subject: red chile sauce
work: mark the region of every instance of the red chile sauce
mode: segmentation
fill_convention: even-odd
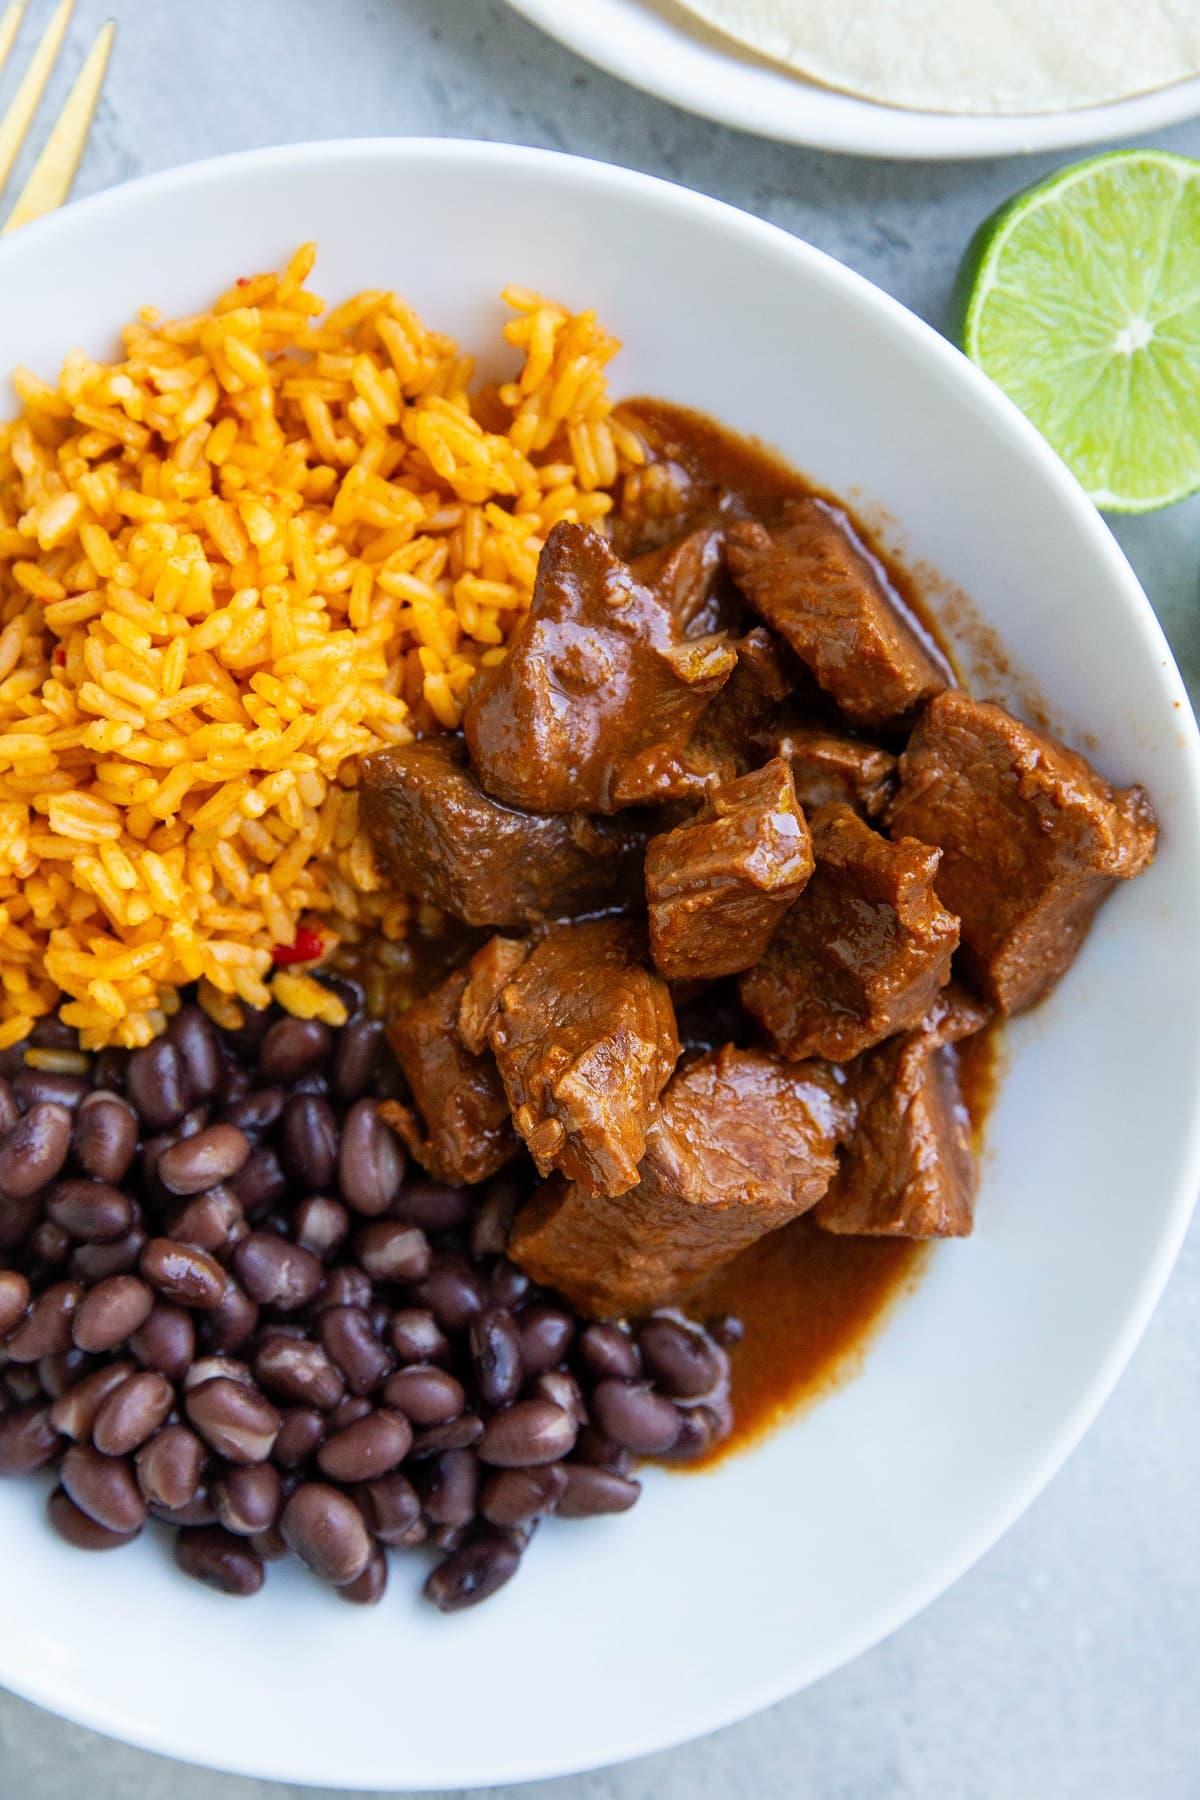
[[[700,1321],[727,1312],[740,1318],[745,1333],[730,1351],[734,1429],[708,1460],[687,1468],[706,1467],[760,1438],[803,1403],[816,1397],[855,1370],[868,1340],[898,1298],[916,1287],[929,1247],[902,1240],[843,1237],[825,1233],[802,1219],[762,1240],[690,1295],[684,1309]],[[651,462],[663,474],[628,486],[614,513],[613,543],[625,554],[677,535],[692,522],[719,510],[734,517],[746,511],[768,519],[790,496],[816,494],[846,519],[880,574],[894,604],[955,678],[955,660],[912,579],[877,544],[837,497],[825,493],[755,442],[735,436],[703,416],[661,401],[639,399],[622,406],[621,417],[636,428],[651,446]],[[958,1054],[960,1079],[978,1150],[999,1071],[998,1038],[992,1029],[967,1042]]]

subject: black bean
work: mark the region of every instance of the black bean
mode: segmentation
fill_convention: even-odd
[[[12,1201],[24,1200],[55,1179],[64,1165],[69,1151],[72,1121],[70,1112],[65,1106],[53,1103],[34,1104],[0,1142],[0,1189]]]
[[[49,1464],[59,1447],[60,1439],[51,1422],[51,1409],[43,1403],[19,1405],[0,1415],[0,1477],[24,1476]]]
[[[126,1095],[151,1130],[162,1130],[177,1123],[187,1111],[191,1101],[185,1063],[176,1046],[164,1037],[134,1051],[130,1058],[126,1075]]]
[[[93,1090],[81,1103],[75,1117],[73,1131],[73,1145],[76,1162],[89,1177],[116,1184],[122,1181],[133,1160],[138,1140],[138,1122],[136,1113],[121,1097],[109,1091]]]
[[[347,1238],[350,1227],[350,1214],[340,1201],[327,1196],[310,1194],[305,1197],[296,1208],[292,1218],[292,1233],[296,1242],[323,1260],[337,1253]]]
[[[72,1444],[67,1450],[61,1463],[61,1482],[69,1496],[83,1512],[110,1530],[121,1533],[135,1532],[145,1520],[146,1507],[129,1462],[119,1457],[106,1456],[88,1444]]]
[[[361,1265],[375,1282],[410,1283],[419,1280],[427,1274],[431,1265],[431,1251],[423,1231],[414,1226],[390,1220],[380,1220],[360,1228],[354,1237],[353,1250]]]
[[[413,1285],[413,1296],[420,1304],[430,1308],[442,1329],[451,1334],[462,1331],[484,1309],[485,1297],[480,1279],[464,1257],[454,1251],[438,1250],[433,1256],[429,1272],[422,1281]]]
[[[372,1410],[371,1401],[364,1396],[346,1395],[330,1410],[325,1419],[325,1436],[342,1431],[369,1415]]]
[[[24,1243],[35,1228],[42,1214],[42,1196],[38,1191],[19,1199],[0,1192],[0,1252],[15,1250]]]
[[[120,1046],[111,1046],[103,1049],[96,1056],[93,1067],[93,1082],[96,1089],[119,1093],[123,1092],[130,1052]]]
[[[282,1117],[288,1094],[282,1086],[265,1086],[254,1090],[227,1104],[224,1109],[224,1121],[239,1129],[250,1139],[255,1139],[275,1125]]]
[[[597,1427],[614,1441],[638,1455],[657,1455],[669,1450],[677,1439],[680,1429],[679,1415],[669,1400],[653,1391],[649,1384],[605,1378],[592,1390],[591,1407]]]
[[[465,1545],[448,1557],[428,1578],[424,1587],[425,1596],[443,1612],[457,1611],[481,1602],[497,1592],[516,1573],[521,1553],[508,1537],[489,1537]]]
[[[0,1075],[0,1142],[15,1127],[21,1115],[16,1098],[10,1083],[6,1078]]]
[[[399,1361],[405,1364],[447,1361],[451,1354],[451,1345],[432,1313],[424,1309],[409,1308],[395,1311],[390,1322],[388,1337]]]
[[[580,1356],[588,1372],[597,1379],[614,1378],[631,1380],[637,1378],[641,1372],[641,1362],[637,1345],[628,1334],[615,1325],[602,1323],[593,1323],[586,1326],[580,1335],[578,1347]]]
[[[77,1244],[72,1252],[67,1269],[69,1275],[86,1283],[96,1283],[112,1275],[131,1272],[137,1268],[141,1253],[147,1241],[147,1235],[141,1224],[135,1224],[130,1230],[117,1239],[99,1242]]]
[[[38,1104],[58,1104],[73,1112],[90,1090],[90,1083],[81,1076],[37,1070],[27,1067],[21,1069],[12,1079],[13,1092],[22,1108],[31,1109]]]
[[[251,1219],[260,1218],[284,1198],[290,1187],[276,1149],[270,1143],[259,1143],[254,1146],[241,1169],[229,1184]]]
[[[202,1485],[190,1501],[177,1508],[155,1505],[149,1509],[155,1518],[167,1523],[186,1528],[207,1527],[216,1523],[216,1511],[206,1487]]]
[[[216,1307],[202,1314],[199,1323],[200,1337],[206,1348],[214,1352],[225,1353],[240,1349],[252,1335],[258,1323],[259,1307],[234,1278],[229,1277],[220,1301]]]
[[[274,1399],[301,1405],[311,1405],[322,1411],[332,1409],[345,1395],[345,1381],[320,1344],[291,1338],[276,1332],[268,1332],[257,1344],[254,1361],[254,1373],[262,1388]]]
[[[159,1158],[156,1173],[161,1183],[173,1193],[188,1196],[200,1193],[235,1176],[245,1163],[251,1148],[250,1140],[232,1124],[212,1124],[166,1149]]]
[[[16,1271],[0,1270],[0,1339],[2,1339],[19,1324],[26,1312],[30,1301],[30,1287],[27,1278]]]
[[[52,1274],[60,1272],[68,1260],[72,1247],[72,1238],[60,1225],[44,1219],[30,1235],[25,1250],[25,1263],[35,1285],[40,1285]]]
[[[424,1428],[415,1432],[410,1457],[413,1461],[423,1460],[443,1450],[456,1450],[474,1447],[482,1439],[484,1427],[482,1419],[474,1413],[464,1413],[459,1417],[445,1423]]]
[[[488,1309],[471,1322],[469,1334],[469,1346],[476,1387],[486,1408],[507,1407],[518,1396],[523,1378],[521,1342],[516,1324],[511,1314],[502,1309]]]
[[[174,1389],[163,1375],[143,1370],[130,1377],[105,1399],[96,1416],[92,1437],[95,1447],[106,1455],[123,1456],[139,1448],[164,1423],[174,1404]]]
[[[635,1503],[641,1493],[641,1483],[613,1471],[592,1465],[572,1462],[561,1465],[566,1479],[566,1487],[557,1504],[556,1513],[559,1518],[578,1519],[626,1511]]]
[[[344,1306],[323,1309],[318,1318],[318,1331],[322,1345],[345,1377],[351,1392],[357,1395],[368,1395],[383,1383],[394,1367],[394,1358],[375,1332],[368,1314],[357,1307]]]
[[[369,1483],[363,1491],[367,1504],[369,1522],[380,1542],[392,1546],[398,1546],[404,1543],[412,1529],[420,1520],[421,1502],[412,1484],[403,1473],[393,1472]]]
[[[479,1483],[479,1464],[473,1449],[448,1449],[421,1465],[419,1471],[419,1487],[426,1516],[433,1524],[455,1526],[466,1524],[474,1517]]]
[[[195,1329],[190,1315],[183,1309],[164,1300],[156,1300],[145,1322],[130,1338],[129,1348],[142,1366],[159,1372],[174,1380],[181,1378],[193,1360],[196,1346]]]
[[[266,1530],[252,1534],[248,1541],[255,1554],[264,1562],[278,1561],[286,1558],[289,1553],[288,1548],[276,1524]]]
[[[5,1351],[8,1358],[15,1363],[36,1363],[44,1357],[61,1354],[72,1346],[72,1327],[74,1316],[83,1295],[83,1288],[77,1282],[61,1281],[45,1289],[33,1302],[23,1321],[7,1341]]]
[[[525,1194],[521,1186],[512,1176],[500,1174],[488,1183],[470,1231],[470,1250],[473,1257],[480,1259],[490,1256],[502,1256],[506,1249],[512,1222]]]
[[[39,1049],[78,1051],[78,1037],[75,1029],[65,1023],[58,1013],[52,1012],[43,1015],[35,1024],[30,1034],[29,1043]]]
[[[193,1245],[214,1254],[226,1249],[239,1232],[248,1231],[240,1201],[228,1186],[219,1184],[172,1209],[165,1217],[164,1224],[167,1235],[178,1241]]]
[[[185,1394],[211,1380],[225,1379],[250,1387],[254,1387],[254,1375],[248,1364],[238,1359],[222,1355],[208,1355],[197,1358],[185,1373],[182,1384]]]
[[[396,1217],[431,1233],[441,1233],[456,1230],[466,1222],[473,1210],[470,1189],[437,1182],[427,1177],[411,1178],[402,1188],[392,1209]]]
[[[388,1577],[387,1559],[383,1551],[377,1548],[372,1551],[369,1562],[360,1575],[352,1582],[339,1586],[335,1591],[339,1598],[356,1605],[375,1605],[381,1600],[386,1590]]]
[[[72,1179],[58,1181],[51,1189],[46,1201],[46,1215],[75,1239],[81,1241],[104,1241],[119,1238],[129,1230],[135,1222],[134,1203],[126,1193],[108,1183]]]
[[[547,1400],[535,1398],[518,1402],[497,1414],[486,1423],[479,1449],[480,1458],[490,1465],[513,1468],[527,1467],[555,1461],[569,1453],[575,1442],[577,1423],[562,1408]]]
[[[127,1361],[118,1361],[93,1370],[56,1398],[50,1414],[52,1424],[58,1433],[80,1442],[90,1439],[95,1420],[103,1404],[135,1371],[134,1365]]]
[[[636,1331],[645,1370],[662,1392],[674,1398],[695,1399],[711,1392],[722,1376],[722,1364],[716,1349],[701,1332],[677,1319],[664,1315],[656,1315],[642,1321]]]
[[[383,1397],[387,1405],[399,1409],[415,1425],[422,1427],[444,1424],[459,1417],[465,1405],[465,1394],[461,1383],[450,1373],[435,1366],[416,1364],[401,1368],[388,1377],[383,1389]]]
[[[327,1273],[313,1305],[315,1313],[330,1307],[354,1306],[366,1312],[372,1307],[373,1289],[369,1276],[356,1265],[340,1265]]]
[[[140,1532],[140,1526],[128,1532],[115,1532],[90,1517],[71,1500],[62,1487],[53,1490],[47,1502],[47,1516],[54,1530],[73,1547],[93,1551],[101,1551],[120,1547],[134,1540]]]
[[[308,1407],[284,1408],[281,1413],[281,1425],[272,1454],[275,1462],[281,1467],[288,1469],[299,1467],[314,1455],[325,1435],[325,1422],[320,1412]]]
[[[205,1442],[230,1462],[245,1463],[264,1461],[269,1457],[282,1422],[276,1409],[255,1389],[237,1381],[219,1377],[194,1388],[186,1395],[184,1409],[190,1422]]]
[[[569,1370],[553,1369],[542,1372],[531,1385],[530,1396],[545,1399],[562,1407],[581,1427],[588,1422],[588,1414],[579,1382]]]
[[[678,1408],[680,1430],[675,1442],[665,1454],[673,1461],[686,1461],[697,1459],[705,1455],[724,1434],[717,1414],[708,1406],[694,1405]]]
[[[111,1351],[144,1325],[154,1305],[154,1296],[147,1284],[134,1275],[120,1274],[101,1281],[85,1293],[72,1319],[72,1334],[76,1345],[84,1351],[96,1354]]]
[[[388,1473],[402,1462],[412,1444],[412,1430],[405,1416],[386,1407],[371,1412],[346,1428],[327,1437],[317,1454],[318,1467],[330,1479],[345,1483],[367,1482]]]
[[[369,1217],[380,1216],[388,1210],[399,1192],[405,1169],[405,1155],[399,1141],[379,1117],[377,1102],[372,1099],[360,1099],[353,1104],[344,1121],[338,1154],[338,1179],[341,1196],[354,1211]]]
[[[223,1071],[219,1034],[213,1023],[198,1005],[188,1004],[182,1007],[169,1024],[167,1034],[181,1056],[190,1093],[197,1100],[211,1099],[220,1088]]]
[[[338,1148],[337,1123],[330,1102],[322,1096],[294,1092],[285,1107],[280,1140],[281,1162],[287,1174],[298,1184],[309,1191],[322,1191],[332,1184],[337,1166]]]
[[[566,1464],[556,1463],[536,1468],[496,1470],[487,1477],[482,1490],[480,1512],[489,1522],[502,1527],[511,1527],[523,1524],[534,1518],[554,1511],[567,1485]]]
[[[153,1238],[147,1244],[140,1259],[140,1270],[145,1279],[164,1297],[193,1309],[208,1310],[219,1305],[226,1286],[226,1276],[219,1263],[208,1253],[196,1247],[175,1242],[167,1238]]]
[[[269,1082],[293,1083],[297,1078],[315,1069],[327,1059],[332,1045],[332,1033],[322,1021],[284,1017],[271,1026],[263,1040],[258,1060],[259,1078]]]
[[[322,1281],[323,1271],[320,1260],[308,1250],[266,1232],[256,1231],[249,1234],[234,1250],[232,1265],[235,1273],[252,1300],[285,1311],[296,1311],[314,1298]]]
[[[334,1051],[331,1074],[331,1088],[339,1100],[347,1104],[354,1102],[368,1091],[379,1060],[384,1039],[384,1030],[380,1021],[363,1018],[349,1023],[338,1035]]]
[[[530,1277],[521,1269],[505,1257],[499,1257],[487,1277],[487,1304],[515,1312],[529,1297],[533,1286]]]
[[[518,1319],[522,1360],[527,1376],[536,1376],[557,1366],[567,1355],[575,1336],[575,1318],[564,1309],[550,1305],[535,1304],[523,1310]]]
[[[280,1521],[281,1532],[294,1554],[315,1574],[335,1586],[344,1586],[357,1579],[368,1565],[372,1551],[371,1540],[361,1514],[353,1500],[339,1490],[323,1482],[306,1482],[297,1487],[284,1507]]]
[[[222,1593],[236,1597],[248,1597],[259,1591],[264,1582],[264,1571],[260,1558],[243,1541],[216,1525],[180,1531],[175,1541],[174,1552],[176,1564],[187,1575]]]
[[[268,1462],[248,1466],[229,1465],[211,1482],[211,1492],[220,1525],[237,1536],[250,1537],[275,1525],[283,1504],[283,1485],[278,1471]]]
[[[140,1490],[148,1505],[177,1509],[187,1506],[195,1497],[199,1489],[206,1459],[205,1447],[196,1434],[183,1424],[172,1423],[166,1425],[138,1450],[135,1460],[136,1474]]]
[[[36,1374],[43,1393],[52,1400],[58,1399],[95,1367],[96,1358],[73,1346],[67,1351],[41,1358],[36,1365]]]

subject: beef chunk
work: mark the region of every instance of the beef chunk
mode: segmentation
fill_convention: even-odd
[[[668,609],[682,636],[706,636],[728,627],[731,595],[724,562],[724,531],[718,525],[705,525],[661,548],[635,558],[628,567],[636,582],[652,590]]]
[[[889,843],[847,806],[833,805],[818,809],[810,821],[816,867],[809,884],[784,919],[760,963],[743,976],[740,990],[744,1006],[765,1028],[780,1051],[793,1060],[818,1055],[845,1061],[895,1032],[912,1028],[925,1014],[950,975],[951,958],[958,941],[958,923],[933,892],[939,853],[910,838]]]
[[[909,713],[922,701],[946,686],[945,673],[888,596],[878,566],[833,509],[820,500],[805,498],[789,503],[777,530],[749,521],[730,526],[727,543],[728,567],[754,610],[781,634],[850,721],[864,728],[888,726]]]
[[[363,820],[380,863],[404,890],[474,926],[521,925],[595,908],[638,890],[643,836],[626,824],[574,814],[543,816],[510,809],[485,794],[468,767],[465,749],[458,738],[440,737],[374,753],[362,763]]]
[[[889,815],[890,831],[914,835],[943,851],[936,886],[944,904],[961,917],[963,972],[974,986],[1006,1014],[1026,1010],[1051,991],[1073,961],[1101,902],[1117,881],[1137,876],[1153,859],[1156,837],[1155,817],[1143,789],[1114,790],[1081,756],[998,708],[956,692],[941,695],[928,706],[900,761],[900,786]]]
[[[468,979],[466,970],[457,970],[435,989],[397,1016],[389,1030],[389,1037],[411,1091],[414,1104],[386,1101],[380,1111],[419,1163],[437,1179],[453,1183],[474,1183],[486,1180],[513,1157],[520,1146],[511,1126],[504,1090],[492,1055],[474,1055],[462,1042],[457,1031],[458,1012]]]
[[[871,821],[883,815],[896,785],[897,758],[889,752],[870,743],[811,726],[793,725],[781,727],[768,735],[767,743],[772,753],[785,759],[792,771],[798,801],[808,812],[823,804],[840,803],[850,806]]]
[[[614,1196],[635,1185],[649,1120],[680,1053],[673,1010],[666,985],[646,968],[645,928],[624,920],[603,920],[559,928],[543,939],[500,992],[490,1035],[516,1126],[543,1176],[554,1167],[593,1190]]]
[[[526,959],[531,947],[530,940],[494,936],[467,963],[467,980],[460,1000],[457,1019],[457,1032],[463,1044],[474,1053],[482,1055],[489,1046],[491,1029],[498,1011],[503,990]]]
[[[970,1234],[977,1175],[969,1119],[959,1090],[953,1053],[948,1046],[981,1029],[987,1021],[987,1010],[951,988],[938,999],[926,1020],[913,1031],[896,1037],[867,1053],[851,1074],[850,1089],[857,1106],[857,1126],[835,1180],[813,1214],[817,1223],[828,1231],[844,1234],[927,1238]]]
[[[659,765],[656,796],[660,801],[684,803],[680,809],[690,823],[690,807],[710,793],[713,787],[753,770],[766,758],[770,727],[783,700],[790,694],[799,667],[786,647],[764,627],[757,627],[736,642],[737,662],[728,680],[702,715],[690,741],[672,760]]]
[[[583,1311],[606,1317],[639,1313],[668,1302],[765,1234],[809,1209],[824,1194],[836,1169],[836,1144],[848,1133],[852,1110],[829,1070],[820,1064],[786,1065],[763,1050],[738,1050],[726,1045],[676,1073],[663,1095],[661,1114],[649,1129],[639,1185],[616,1200],[595,1195],[578,1183],[553,1180],[536,1193],[516,1219],[508,1252],[535,1280],[554,1286]]]
[[[685,637],[661,596],[638,583],[596,531],[565,522],[552,529],[542,553],[530,612],[515,634],[504,663],[480,677],[468,700],[463,723],[474,766],[484,789],[507,805],[554,813],[578,811],[605,813],[655,798],[661,790],[661,772],[690,740],[697,721],[734,666],[737,653],[724,636]]]
[[[694,978],[715,979],[751,967],[763,953],[780,919],[808,880],[813,868],[811,841],[787,765],[778,758],[756,771],[714,789],[696,822],[650,839],[646,857],[646,889],[653,960],[662,974],[673,981]]]

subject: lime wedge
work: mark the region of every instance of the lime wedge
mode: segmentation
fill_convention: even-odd
[[[1151,149],[1107,153],[1076,164],[1016,195],[983,223],[972,240],[957,276],[952,333],[969,356],[1009,395],[1045,436],[1100,507],[1117,512],[1142,512],[1168,505],[1200,489],[1200,161]]]

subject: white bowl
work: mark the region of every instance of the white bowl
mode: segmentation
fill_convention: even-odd
[[[1106,104],[1048,113],[999,116],[939,114],[880,104],[812,81],[759,56],[713,30],[672,0],[510,0],[512,8],[588,61],[639,88],[694,113],[763,136],[822,149],[879,158],[918,159],[980,158],[1043,151],[1133,137],[1200,114],[1200,78],[1185,79],[1163,88]]]
[[[596,309],[625,342],[614,384],[688,403],[780,447],[797,466],[894,524],[895,545],[968,595],[1112,778],[1146,781],[1165,827],[1157,865],[1106,907],[1081,959],[1050,1004],[1011,1032],[1009,1068],[994,1116],[975,1238],[938,1249],[917,1295],[897,1309],[858,1378],[755,1450],[702,1477],[651,1474],[635,1512],[604,1524],[544,1526],[518,1580],[480,1610],[443,1619],[416,1598],[421,1571],[396,1559],[386,1603],[369,1613],[343,1605],[294,1568],[277,1568],[254,1603],[225,1600],[184,1579],[155,1535],[113,1556],[86,1557],[51,1536],[35,1484],[0,1483],[0,1681],[67,1716],[160,1752],[249,1774],[352,1788],[457,1788],[579,1770],[661,1747],[736,1719],[823,1675],[909,1618],[991,1545],[1055,1471],[1100,1406],[1142,1331],[1176,1254],[1200,1174],[1200,963],[1194,940],[1200,882],[1200,747],[1184,691],[1157,622],[1114,540],[1072,479],[1014,407],[935,333],[861,279],[790,236],[696,194],[614,168],[522,149],[458,142],[380,141],[306,146],[235,157],[136,182],[23,231],[0,248],[0,353],[51,375],[69,345],[111,352],[117,327],[142,302],[190,311],[238,274],[281,263],[302,239],[319,239],[318,292],[392,284],[470,347],[495,343],[503,314],[496,291],[511,280]]]

